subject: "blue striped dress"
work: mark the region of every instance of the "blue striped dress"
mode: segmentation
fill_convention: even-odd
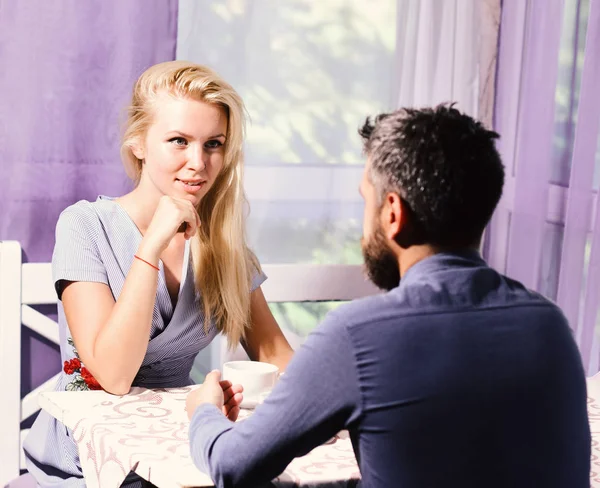
[[[101,196],[94,202],[80,201],[63,211],[57,223],[56,240],[52,261],[53,277],[59,298],[65,281],[101,282],[109,286],[116,300],[119,296],[142,237],[137,227],[123,208],[111,198]],[[158,285],[147,352],[133,385],[147,388],[178,387],[192,384],[190,373],[196,355],[212,341],[218,333],[214,324],[205,333],[200,296],[195,287],[189,245],[186,241],[181,281],[177,302],[174,309],[166,285],[163,263],[159,262]],[[68,429],[46,412],[41,411],[24,443],[28,469],[41,487],[85,487],[76,446]],[[94,389],[93,385],[79,363],[79,357],[73,343],[62,305],[59,300],[58,313],[61,359],[66,364],[56,385],[56,391]],[[129,475],[126,486],[142,486],[142,482],[134,475]],[[253,280],[252,290],[256,288],[265,280],[264,274],[257,274]]]

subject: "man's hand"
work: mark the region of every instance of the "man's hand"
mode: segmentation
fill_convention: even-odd
[[[220,381],[221,375],[220,371],[214,370],[206,376],[204,383],[198,388],[189,393],[186,400],[186,408],[190,421],[198,405],[206,403],[213,404],[223,411],[223,414],[232,421],[236,420],[239,414],[240,408],[239,406],[243,398],[242,393],[243,389],[241,385],[233,385],[227,380]]]

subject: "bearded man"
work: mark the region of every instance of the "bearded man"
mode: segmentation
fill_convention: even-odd
[[[567,321],[557,305],[486,265],[478,250],[485,229],[503,192],[504,169],[495,145],[496,134],[450,105],[420,110],[406,109],[368,119],[360,130],[367,160],[360,190],[365,202],[362,245],[368,277],[386,293],[350,302],[333,311],[298,350],[273,392],[251,417],[237,424],[233,423],[239,409],[240,388],[220,381],[219,372],[209,374],[203,386],[188,395],[191,454],[198,467],[212,476],[216,486],[256,486],[279,475],[294,457],[302,456],[343,429],[349,430],[362,477],[362,487],[443,488],[473,488],[590,487],[590,441],[584,370]]]

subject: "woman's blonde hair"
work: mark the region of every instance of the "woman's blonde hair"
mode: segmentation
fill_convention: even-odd
[[[171,61],[154,65],[143,73],[135,84],[121,148],[121,155],[128,174],[138,184],[142,172],[143,162],[134,155],[131,148],[142,141],[153,120],[155,99],[161,94],[213,104],[222,108],[228,120],[223,167],[213,185],[198,205],[197,210],[202,224],[191,242],[191,247],[196,286],[202,298],[206,332],[214,319],[218,329],[227,336],[229,347],[236,347],[245,337],[245,333],[250,324],[250,296],[253,275],[260,272],[260,266],[255,256],[246,245],[244,214],[247,204],[243,188],[243,142],[245,126],[245,108],[242,100],[235,90],[212,70],[204,66],[184,61]]]

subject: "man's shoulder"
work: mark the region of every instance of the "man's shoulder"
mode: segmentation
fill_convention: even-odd
[[[401,327],[403,323],[412,323],[415,316],[439,315],[440,313],[477,312],[492,310],[497,314],[499,309],[527,308],[538,311],[547,317],[554,317],[558,323],[566,320],[559,306],[541,294],[528,289],[519,282],[498,274],[502,284],[497,287],[492,287],[484,293],[466,293],[462,291],[454,296],[447,289],[433,290],[430,286],[424,287],[420,285],[402,289],[398,288],[387,292],[354,300],[338,307],[328,315],[327,320],[331,327],[358,328],[364,325],[394,321],[396,326]]]
[[[341,305],[329,314],[327,318],[332,327],[336,326],[348,328],[357,327],[377,321],[389,317],[398,317],[402,308],[393,292],[387,292],[353,300],[353,301]]]
[[[514,305],[522,307],[528,307],[539,308],[545,312],[554,315],[559,319],[565,319],[562,310],[554,301],[536,291],[528,288],[522,283],[504,275],[498,274],[504,282],[507,290],[505,300],[507,306]]]

